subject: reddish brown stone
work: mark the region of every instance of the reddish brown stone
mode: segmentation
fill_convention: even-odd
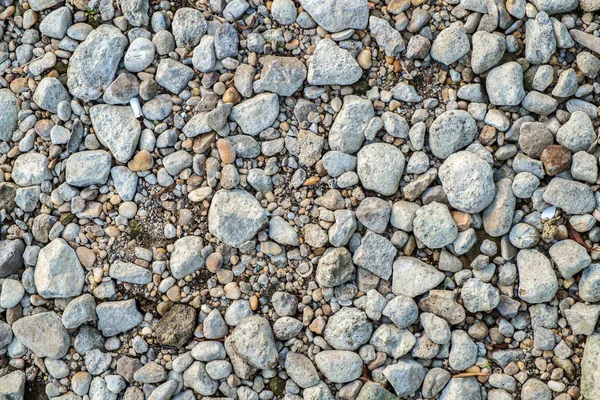
[[[571,164],[571,152],[565,147],[561,145],[549,145],[542,152],[540,158],[544,166],[547,175],[554,176],[570,168]]]
[[[485,125],[482,129],[479,140],[480,140],[480,143],[484,146],[488,146],[493,144],[496,140],[496,130],[493,126]]]

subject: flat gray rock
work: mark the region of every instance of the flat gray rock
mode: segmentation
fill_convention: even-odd
[[[105,184],[109,177],[112,159],[108,152],[101,150],[94,150],[90,151],[84,151],[73,154],[67,159],[66,165],[65,179],[68,184],[78,187],[86,187],[94,184],[101,185]]]
[[[251,316],[243,320],[235,329],[231,335],[232,345],[238,355],[248,363],[258,369],[265,369],[272,368],[278,363],[277,349],[270,324],[267,320],[259,316]]]
[[[383,373],[394,389],[397,395],[402,397],[410,395],[418,390],[422,383],[428,370],[417,362],[413,360],[405,359],[407,360],[399,360],[397,363],[389,365],[383,370]]]
[[[70,346],[70,338],[58,315],[52,311],[50,312],[45,312],[21,318],[12,324],[13,332],[16,338],[39,357],[48,357],[52,359],[60,359],[66,355]]]
[[[333,33],[348,29],[364,30],[367,26],[369,15],[369,8],[367,0],[299,0],[300,4],[307,13],[322,27],[327,31]]]
[[[113,336],[131,330],[143,321],[143,315],[138,311],[135,300],[131,299],[130,300],[116,301],[109,301],[101,303],[96,307],[96,311],[98,318],[98,326],[104,336],[107,337]]]
[[[208,25],[201,11],[191,8],[179,8],[175,13],[172,24],[172,32],[178,47],[182,47],[191,48],[198,45],[203,35],[206,33]]]
[[[433,267],[413,257],[399,256],[393,264],[393,269],[392,292],[397,295],[402,295],[413,298],[425,293],[439,285],[445,279],[445,274]]]
[[[357,353],[351,351],[339,350],[321,351],[315,355],[315,363],[317,367],[326,378],[335,383],[347,383],[359,378],[362,374],[363,368],[363,361]]]
[[[150,283],[152,280],[152,272],[148,269],[138,266],[138,265],[117,260],[110,266],[109,273],[110,277],[119,281],[133,284],[144,285]]]
[[[595,209],[596,201],[591,187],[583,183],[555,177],[550,182],[543,193],[543,200],[548,203],[564,210],[566,213],[575,215],[591,213]]]
[[[58,108],[58,104],[64,101],[70,102],[70,97],[67,91],[58,79],[51,77],[44,77],[38,84],[33,96],[34,102],[41,108],[56,114]]]
[[[0,395],[4,396],[10,400],[23,400],[25,391],[26,375],[23,371],[16,370],[10,373],[0,377]]]
[[[462,22],[455,22],[445,29],[441,31],[433,42],[431,49],[431,55],[433,59],[447,65],[449,65],[457,61],[468,53],[470,49],[470,44]]]
[[[163,58],[158,65],[155,77],[157,83],[169,91],[174,94],[179,94],[187,85],[189,81],[193,79],[194,75],[193,69],[181,63],[170,58]]]
[[[52,174],[49,168],[48,169],[49,162],[48,158],[42,154],[33,152],[28,152],[30,153],[21,154],[15,161],[12,172],[12,180],[18,185],[23,187],[37,185],[52,178]]]
[[[283,96],[291,96],[302,86],[307,75],[307,70],[305,65],[298,59],[294,57],[286,57],[266,56],[262,59],[263,65],[260,79],[253,83],[254,92],[259,93],[267,91]]]
[[[71,301],[69,303],[63,312],[62,319],[63,326],[68,329],[75,329],[87,322],[96,320],[96,311],[95,313],[96,304],[94,298],[91,294],[87,293],[75,298]]]

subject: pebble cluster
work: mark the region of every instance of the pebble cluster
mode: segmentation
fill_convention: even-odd
[[[463,400],[600,400],[600,263],[600,195],[597,103],[600,98],[600,0],[0,0],[0,400],[271,400],[373,400],[418,399]]]

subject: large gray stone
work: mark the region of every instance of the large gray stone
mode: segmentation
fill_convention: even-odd
[[[208,25],[201,11],[191,8],[179,8],[175,13],[172,24],[172,32],[178,47],[192,48],[198,44],[205,33],[206,33]]]
[[[203,246],[202,238],[197,236],[188,236],[179,239],[174,243],[169,266],[172,274],[175,279],[181,279],[188,275],[189,275],[200,269],[204,266],[205,261],[201,254]]]
[[[54,359],[60,359],[66,355],[70,345],[70,338],[58,315],[52,311],[50,312],[45,312],[22,318],[13,323],[13,332],[15,336],[23,345],[32,350],[37,356],[42,358],[47,357]]]
[[[433,122],[429,129],[429,143],[431,151],[437,158],[445,159],[457,151],[467,146],[472,143],[477,133],[477,128],[476,123],[472,116],[467,112],[462,110],[451,110],[443,113]]]
[[[1,377],[0,378],[0,395],[2,395],[9,400],[23,400],[26,380],[26,374],[22,371],[17,370]]]
[[[143,321],[143,315],[138,311],[135,300],[131,299],[129,300],[103,302],[96,307],[96,311],[98,318],[98,326],[104,336],[109,337],[131,330]]]
[[[275,367],[278,362],[278,356],[277,349],[271,328],[268,321],[262,317],[258,316],[252,316],[244,319],[235,329],[230,336],[232,346],[240,357],[246,362],[258,369],[267,369]]]
[[[279,104],[278,95],[271,93],[261,93],[234,106],[231,111],[230,117],[233,121],[237,122],[240,128],[245,134],[255,136],[272,125],[279,114]]]
[[[398,186],[404,170],[405,162],[405,156],[398,147],[385,143],[375,143],[363,147],[359,152],[357,156],[357,173],[364,188],[375,191],[383,195],[388,196],[392,195],[398,190]]]
[[[521,66],[515,62],[509,62],[490,70],[486,78],[486,88],[491,104],[499,106],[512,106],[519,105],[525,96],[525,91],[523,85],[523,71]]]
[[[89,34],[83,43],[78,46],[69,60],[69,66],[67,72],[67,85],[72,95],[86,102],[98,99],[113,80],[120,60],[127,45],[127,39],[116,26],[105,24],[100,26]]]
[[[319,352],[315,356],[315,363],[317,367],[323,374],[326,378],[335,383],[344,383],[352,381],[359,378],[362,374],[363,368],[363,362],[360,356],[355,352],[343,350],[331,350]]]
[[[166,58],[161,60],[157,68],[155,78],[157,83],[174,94],[179,94],[187,85],[190,80],[192,80],[195,75],[193,69],[177,61],[170,58]]]
[[[371,336],[373,330],[373,326],[364,312],[352,307],[344,307],[330,317],[325,328],[324,335],[325,340],[334,348],[338,350],[348,350],[352,351],[356,350],[362,345],[368,342]]]
[[[65,180],[70,185],[78,187],[86,187],[93,184],[102,185],[107,182],[110,171],[112,158],[108,152],[101,150],[93,150],[74,153],[68,158],[66,163]]]
[[[23,254],[25,250],[25,243],[20,239],[16,239],[14,240],[6,240],[0,241],[0,278],[5,278],[15,273],[23,267]]]
[[[600,334],[596,333],[587,338],[581,364],[581,392],[584,398],[590,400],[600,400],[600,377],[598,373],[600,369]]]
[[[34,102],[41,108],[52,113],[57,113],[58,104],[64,101],[70,101],[70,97],[67,91],[59,80],[53,77],[44,77],[38,84],[34,93],[33,98]]]
[[[101,104],[94,106],[90,109],[90,116],[98,141],[111,151],[116,160],[122,163],[128,162],[133,155],[138,144],[141,132],[140,124],[130,106],[117,106]]]
[[[47,157],[42,154],[33,152],[28,152],[30,153],[21,154],[15,161],[12,172],[12,180],[18,185],[22,187],[37,185],[39,185],[43,182],[52,178],[52,173],[48,167],[49,161]]]
[[[492,237],[499,237],[509,232],[512,225],[513,217],[516,205],[516,199],[511,188],[512,182],[509,178],[505,178],[496,182],[496,193],[493,200],[490,204],[483,212],[482,220],[485,231]]]
[[[358,81],[361,77],[363,72],[355,59],[349,51],[339,47],[332,39],[325,38],[318,43],[312,56],[309,61],[309,66],[307,80],[310,85],[351,85]]]
[[[457,61],[468,53],[470,49],[470,44],[464,26],[462,22],[455,22],[440,32],[434,41],[431,48],[431,57],[435,60],[447,65],[449,65]]]
[[[390,383],[398,396],[403,397],[408,396],[417,391],[420,387],[424,379],[427,372],[427,369],[419,363],[413,360],[407,359],[400,359],[397,363],[389,365],[382,371],[384,375]]]
[[[367,0],[299,0],[300,4],[309,15],[322,27],[327,31],[332,32],[338,32],[347,29],[355,29],[362,30],[367,27],[369,12],[369,8]]]
[[[0,140],[6,141],[10,140],[14,131],[16,130],[18,121],[18,113],[19,109],[17,105],[17,97],[8,89],[0,89]]]
[[[439,285],[445,279],[445,274],[433,267],[414,257],[401,256],[396,259],[393,265],[393,269],[392,292],[397,295],[401,295],[413,298],[425,293]]]
[[[85,281],[85,273],[75,252],[67,242],[61,238],[57,238],[53,240],[40,251],[34,273],[34,277],[36,289],[39,295],[47,299],[76,297],[75,296],[81,295]]]
[[[455,208],[461,211],[469,213],[477,213],[482,211],[491,204],[494,199],[495,193],[495,188],[492,169],[488,163],[478,156],[473,153],[466,151],[461,151],[450,155],[442,165],[439,170],[439,177],[446,195],[450,204]]]
[[[555,177],[550,182],[543,193],[543,200],[548,203],[562,209],[569,214],[585,214],[590,213],[595,209],[596,201],[591,187],[584,183],[564,179]]]
[[[551,301],[558,289],[558,281],[554,271],[550,262],[544,255],[536,250],[525,249],[519,251],[517,258],[517,262],[519,281],[518,293],[520,298],[530,304],[536,304]]]
[[[343,105],[336,117],[328,135],[328,142],[331,149],[345,153],[352,154],[360,150],[365,139],[364,132],[370,121],[374,116],[374,109],[372,103],[368,100],[355,96],[345,96]]]
[[[307,75],[306,66],[298,59],[294,57],[287,57],[265,56],[262,60],[263,66],[260,79],[254,82],[253,87],[255,92],[260,93],[266,91],[275,93],[281,96],[291,96],[301,87]]]
[[[214,194],[208,214],[208,228],[210,232],[222,241],[227,244],[234,247],[238,247],[245,242],[253,238],[257,233],[267,222],[267,217],[265,211],[257,200],[249,193],[243,190],[219,190]]]

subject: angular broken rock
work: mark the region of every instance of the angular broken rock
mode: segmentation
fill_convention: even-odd
[[[265,211],[255,197],[246,191],[237,189],[233,190],[222,190],[216,192],[212,199],[210,208],[208,214],[208,228],[210,232],[222,241],[230,246],[237,247],[253,238],[257,233],[268,221]]]
[[[39,295],[47,299],[56,298],[66,298],[79,296],[82,292],[85,281],[85,273],[75,252],[63,238],[57,238],[53,240],[40,251],[34,273],[34,277],[36,289]]]
[[[281,96],[291,96],[301,87],[307,75],[306,66],[298,59],[294,57],[284,57],[266,56],[262,59],[263,65],[260,79],[253,83],[254,92],[260,93],[266,91],[275,93]]]
[[[203,246],[202,238],[195,236],[188,236],[178,239],[173,245],[173,250],[171,254],[169,266],[172,274],[175,279],[181,279],[204,267],[205,261],[201,254]]]
[[[0,278],[5,278],[17,272],[23,265],[23,255],[25,248],[24,242],[20,239],[16,239],[14,240],[4,240],[0,241]]]
[[[278,354],[270,324],[267,320],[259,316],[252,316],[244,319],[234,330],[231,334],[231,344],[236,353],[246,362],[252,366],[259,369],[267,369],[275,367],[278,362]]]
[[[445,279],[445,274],[433,267],[414,257],[401,256],[396,259],[393,265],[393,269],[392,292],[397,295],[401,295],[413,298],[425,293],[439,285]]]
[[[333,40],[327,38],[321,40],[317,45],[313,54],[309,62],[307,80],[310,85],[350,85],[358,81],[361,77],[363,72],[355,59],[349,51],[339,47]]]
[[[334,287],[353,279],[355,270],[352,260],[352,255],[345,247],[341,247],[337,248],[328,248],[318,262],[315,278],[321,287]]]
[[[158,322],[155,329],[155,334],[159,343],[166,346],[181,348],[186,345],[188,341],[192,338],[194,329],[196,325],[196,310],[192,307],[181,304],[175,304],[172,309],[167,312]]]
[[[353,95],[344,97],[344,102],[340,111],[339,111],[329,132],[328,141],[331,150],[337,151],[349,154],[353,154],[360,150],[365,139],[364,132],[374,115],[374,109],[371,101]]]
[[[375,274],[383,279],[388,280],[392,273],[392,263],[397,252],[392,243],[384,237],[373,232],[368,231],[362,239],[361,244],[356,250],[353,257],[353,262],[357,265]]]
[[[243,132],[248,135],[255,136],[272,125],[279,114],[279,104],[278,95],[271,93],[261,93],[234,106],[231,111],[230,118],[237,123]]]

